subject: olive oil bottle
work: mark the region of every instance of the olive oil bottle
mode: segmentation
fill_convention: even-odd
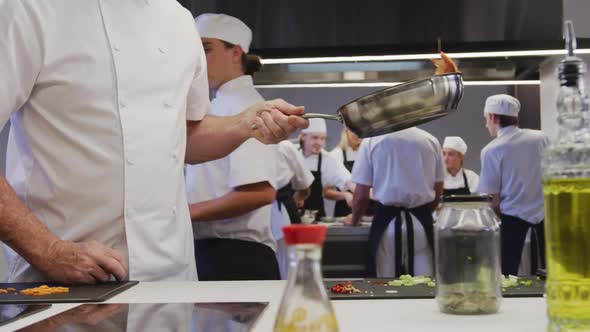
[[[550,331],[590,331],[590,101],[585,91],[584,76],[587,67],[582,60],[574,55],[576,42],[572,24],[568,20],[565,27],[566,46],[568,53],[559,66],[558,73],[561,85],[557,101],[559,136],[544,153],[543,163],[546,243],[547,257],[547,300]]]

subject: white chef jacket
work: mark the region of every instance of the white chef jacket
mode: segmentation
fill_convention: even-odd
[[[467,179],[467,185],[471,193],[475,192],[478,185],[479,180],[479,176],[474,171],[467,169],[462,168],[458,173],[454,176],[445,170],[444,189],[459,189],[465,187],[465,181],[463,173]]]
[[[191,204],[215,199],[225,195],[237,187],[244,185],[268,181],[274,187],[276,178],[276,146],[263,144],[255,139],[249,139],[226,157],[209,162],[188,166],[186,170],[186,179],[188,200]],[[238,217],[212,221],[193,223],[194,239],[223,238],[251,241],[265,244],[274,250],[276,246],[271,230],[270,217],[271,205],[267,205]],[[211,114],[219,116],[228,116],[238,114],[248,107],[264,100],[260,94],[255,90],[251,76],[244,75],[225,83],[217,90],[216,95],[211,104]]]
[[[277,179],[276,184],[278,189],[282,188],[290,184],[293,190],[298,191],[310,187],[314,180],[313,174],[307,169],[302,155],[294,144],[288,141],[281,141],[277,146]],[[283,204],[276,200],[272,203],[271,218],[272,230],[275,240],[283,239],[282,227],[290,224],[289,216]],[[279,204],[282,206],[279,211]]]
[[[436,138],[423,130],[414,127],[402,131],[362,140],[360,150],[352,174],[352,182],[373,187],[374,199],[385,205],[413,208],[433,201],[435,197],[434,184],[444,180],[445,170],[442,158],[442,150],[440,144]],[[380,242],[376,259],[377,277],[392,277],[395,273],[395,218],[389,225]],[[428,248],[428,243],[423,229],[416,217],[412,215],[412,222],[414,230],[414,271],[416,275],[432,275],[432,253]],[[402,239],[403,243],[402,248],[406,248],[406,229],[404,221],[402,225]],[[402,258],[407,261],[408,253],[402,252]]]
[[[340,163],[344,163],[344,157],[342,148],[339,145],[329,152],[329,153],[334,159]],[[346,147],[346,153],[347,161],[355,161],[359,150],[354,150],[350,147]]]
[[[54,1],[0,1],[0,124],[4,125],[11,116],[11,129],[7,159],[7,179],[26,206],[60,239],[75,241],[96,240],[119,251],[129,263],[130,280],[196,280],[193,245],[182,171],[186,144],[186,120],[201,120],[209,108],[205,55],[191,14],[176,2],[167,0],[129,1],[97,0],[89,1],[58,0]],[[9,248],[5,247],[9,264],[8,281],[32,281],[45,279]]]
[[[541,159],[543,150],[549,143],[548,137],[542,132],[537,130],[521,129],[515,126],[509,126],[500,129],[497,138],[490,142],[481,152],[481,160],[482,168],[477,192],[492,194],[500,193],[500,210],[505,214],[520,218],[531,223],[540,223],[544,218],[544,206],[543,201]]]
[[[350,190],[349,186],[351,177],[351,173],[346,169],[342,162],[337,161],[326,151],[322,150],[322,158],[321,173],[322,185],[324,188],[330,186],[335,187],[341,190]],[[318,155],[312,154],[307,157],[303,156],[307,169],[313,172],[318,170]],[[335,201],[330,201],[324,198],[324,209],[328,217],[333,215]],[[303,155],[302,151],[299,152]],[[331,215],[329,213],[331,210]]]

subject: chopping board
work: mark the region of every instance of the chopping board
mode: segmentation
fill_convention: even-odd
[[[338,280],[333,279],[324,281],[328,295],[332,300],[363,299],[418,299],[435,298],[435,288],[422,284],[411,286],[391,286],[385,285],[385,282],[393,280],[393,278],[377,278],[373,279],[360,279]],[[544,280],[538,280],[533,276],[522,276],[518,280],[532,280],[532,286],[525,286],[521,285],[507,288],[502,292],[503,297],[543,297],[544,293]],[[335,294],[330,291],[330,287],[339,283],[346,283],[351,282],[354,287],[360,290],[360,293],[346,294]]]
[[[64,284],[50,283],[0,283],[0,288],[4,289],[11,288],[16,289],[17,293],[0,294],[0,304],[21,304],[44,303],[73,303],[96,302],[102,302],[137,284],[137,281],[127,281],[123,282],[110,282],[92,285],[82,285],[64,286],[69,287],[69,292],[67,293],[38,296],[25,295],[17,292],[24,289],[38,287],[42,285],[47,285],[51,287],[62,286]]]

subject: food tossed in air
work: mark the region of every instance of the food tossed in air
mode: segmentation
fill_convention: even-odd
[[[438,75],[450,73],[458,73],[460,72],[455,62],[443,52],[440,52],[441,58],[439,59],[431,59],[431,60],[434,64],[436,67],[435,75]]]

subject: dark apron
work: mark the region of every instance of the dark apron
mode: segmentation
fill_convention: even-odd
[[[195,240],[195,256],[199,281],[242,280],[280,280],[280,274],[278,264],[275,253],[271,248],[264,244],[256,242],[233,239],[213,238],[209,239]]]
[[[292,188],[290,183],[285,186],[277,191],[276,196],[279,212],[284,207],[289,216],[291,224],[297,224],[301,223],[301,219],[293,196],[295,192]]]
[[[314,181],[311,186],[311,192],[309,197],[305,200],[304,207],[305,210],[314,210],[318,211],[316,215],[316,220],[320,220],[320,218],[325,217],[324,201],[323,196],[322,173],[321,174],[322,158],[322,153],[320,153],[318,157],[318,161],[317,170],[312,172],[314,177]]]
[[[348,216],[352,211],[351,209],[346,202],[346,200],[341,200],[336,202],[334,212],[334,217],[341,217]],[[343,155],[344,165],[349,172],[353,172],[352,171],[354,165],[354,161],[349,161],[347,158],[346,150],[342,148]]]
[[[376,277],[376,265],[377,251],[381,240],[385,232],[391,221],[395,218],[395,276],[391,277],[398,277],[403,274],[409,274],[414,275],[414,232],[411,215],[414,215],[419,221],[425,232],[428,243],[433,252],[434,258],[434,230],[431,203],[427,204],[410,209],[394,206],[386,206],[378,203],[377,210],[370,229],[368,245],[369,251],[369,258],[367,262],[367,277]],[[403,266],[402,259],[402,221],[401,216],[403,212],[406,222],[407,238],[408,266]]]
[[[469,188],[467,179],[464,169],[463,172],[464,185],[462,188],[450,189],[444,189],[443,192],[443,196],[458,195],[467,195],[471,194],[471,192]]]
[[[501,214],[501,239],[502,273],[506,275],[510,274],[517,275],[526,238],[528,232],[532,227],[531,240],[531,269],[532,275],[536,273],[537,269],[545,269],[545,248],[544,225],[544,221],[538,224],[532,224],[520,218],[508,215]]]

